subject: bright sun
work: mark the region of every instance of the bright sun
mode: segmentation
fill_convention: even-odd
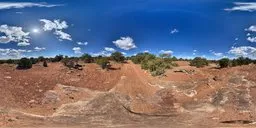
[[[33,31],[31,32],[36,33],[40,33],[40,30],[36,28],[35,28],[31,30]]]

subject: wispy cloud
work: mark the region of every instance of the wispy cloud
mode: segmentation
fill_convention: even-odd
[[[103,48],[105,49],[105,51],[111,52],[115,52],[117,51],[113,48],[107,47]]]
[[[227,11],[247,11],[251,12],[256,11],[256,2],[235,2],[234,4],[235,6],[231,8],[227,8],[223,10]]]
[[[84,46],[88,45],[88,42],[77,42],[78,45],[83,45]]]
[[[179,30],[175,28],[176,29],[171,30],[171,32],[169,33],[174,34],[179,32]]]
[[[227,53],[232,54],[236,56],[241,56],[255,58],[256,56],[256,48],[255,47],[247,46],[241,46],[239,47],[232,47],[229,51],[229,52]]]
[[[30,7],[44,7],[48,8],[60,6],[64,6],[60,4],[55,4],[41,3],[25,2],[0,2],[0,10],[6,9],[10,9],[14,8],[18,9]]]

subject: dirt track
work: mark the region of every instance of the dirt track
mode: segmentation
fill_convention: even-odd
[[[224,69],[222,71],[208,67],[202,69],[198,69],[184,65],[173,69],[167,72],[165,77],[160,78],[151,76],[137,65],[128,62],[127,64],[114,64],[112,70],[108,71],[101,71],[98,66],[94,64],[85,65],[83,71],[71,71],[57,63],[49,64],[49,68],[44,68],[39,65],[30,70],[18,71],[7,65],[0,65],[0,80],[4,81],[1,85],[1,118],[0,125],[13,126],[28,126],[57,127],[61,126],[76,127],[82,126],[93,127],[195,127],[239,126],[254,126],[251,124],[240,124],[244,122],[256,120],[255,105],[255,70],[255,66],[247,66]],[[181,69],[194,70],[191,74],[178,72],[174,72]],[[219,123],[223,121],[231,121],[231,124]],[[42,116],[30,115],[32,114],[38,114]]]

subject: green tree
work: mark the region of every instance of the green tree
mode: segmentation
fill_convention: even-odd
[[[230,64],[230,60],[228,58],[224,58],[220,60],[219,59],[219,64],[220,68],[225,68],[229,66]]]
[[[111,59],[117,62],[124,62],[125,60],[125,58],[121,52],[115,52],[111,54]]]
[[[92,63],[93,61],[93,59],[91,55],[87,54],[84,54],[80,57],[81,59],[82,60],[86,63]]]
[[[207,59],[199,57],[194,58],[190,63],[190,66],[196,66],[198,68],[206,66],[208,66],[208,64],[209,64]]]
[[[17,69],[28,69],[32,68],[32,63],[30,59],[26,58],[21,58],[18,63]]]

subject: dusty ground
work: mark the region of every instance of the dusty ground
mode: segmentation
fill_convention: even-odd
[[[126,128],[133,127],[177,127],[181,128],[188,127],[202,128],[209,127],[256,127],[256,110],[255,106],[256,102],[256,65],[252,65],[222,69],[216,69],[214,65],[203,68],[196,68],[188,66],[188,62],[177,62],[180,66],[167,71],[166,76],[162,77],[151,77],[148,72],[141,70],[140,66],[129,62],[125,64],[113,64],[111,71],[103,71],[95,64],[85,64],[82,71],[78,70],[69,70],[60,63],[50,63],[48,68],[41,67],[41,64],[34,65],[32,69],[28,70],[16,70],[14,65],[0,65],[0,126],[13,127],[96,127],[122,127]]]

